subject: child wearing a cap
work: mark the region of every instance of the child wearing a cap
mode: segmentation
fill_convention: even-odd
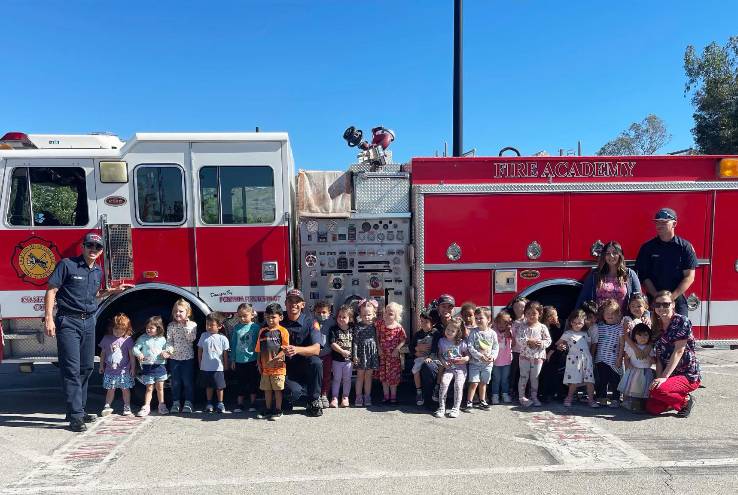
[[[431,363],[435,358],[430,351],[431,346],[438,332],[433,326],[431,315],[424,310],[419,313],[419,328],[414,334],[411,339],[410,346],[411,352],[415,351],[415,357],[412,369],[413,376],[416,389],[416,404],[420,406],[424,405],[424,400],[420,372],[424,363]],[[419,343],[424,349],[426,345],[429,351],[421,353],[416,349]]]

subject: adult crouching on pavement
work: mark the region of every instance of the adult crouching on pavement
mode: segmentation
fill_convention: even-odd
[[[429,352],[436,355],[438,351],[438,342],[444,334],[445,327],[451,319],[453,309],[455,306],[455,301],[454,297],[448,294],[443,294],[436,299],[435,303],[436,309],[429,313],[434,324],[432,343],[428,344],[417,344],[415,349],[410,349],[410,352],[416,357],[425,355]],[[435,408],[429,403],[432,401],[437,402],[438,398],[438,360],[431,361],[433,362],[423,364],[420,371],[424,402],[428,408]]]
[[[287,291],[286,304],[286,318],[280,323],[288,331],[290,345],[286,347],[285,352],[287,359],[287,374],[285,384],[285,400],[287,407],[295,404],[303,395],[307,395],[307,415],[316,417],[322,415],[320,396],[323,373],[322,361],[319,357],[321,337],[320,324],[309,314],[304,312],[305,302],[302,292],[297,289]]]
[[[48,281],[48,286],[45,296],[45,333],[50,337],[56,336],[59,366],[66,403],[66,411],[70,429],[79,432],[86,430],[85,423],[95,422],[96,416],[85,412],[89,379],[94,367],[96,314],[99,299],[133,286],[127,283],[107,290],[101,290],[102,270],[95,262],[103,253],[102,237],[95,233],[88,233],[84,238],[82,245],[83,251],[80,256],[61,259]],[[55,318],[53,312],[56,303],[57,311]]]
[[[632,294],[641,292],[641,284],[635,271],[626,267],[624,254],[621,245],[615,241],[609,241],[602,249],[600,253],[597,266],[585,279],[575,307],[579,308],[584,301],[595,301],[597,305],[606,299],[615,299],[620,305],[623,312],[627,311],[627,305]]]
[[[672,293],[668,291],[660,291],[655,296],[653,304],[655,315],[653,322],[655,333],[657,339],[654,345],[654,352],[656,356],[656,377],[651,384],[650,395],[646,403],[646,410],[654,416],[674,408],[677,412],[677,416],[684,417],[690,416],[695,400],[691,393],[699,387],[701,379],[700,366],[695,351],[695,344],[691,323],[688,318],[675,312],[675,306]]]

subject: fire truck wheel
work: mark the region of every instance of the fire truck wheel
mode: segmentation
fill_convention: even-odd
[[[582,285],[576,282],[570,285],[566,284],[545,286],[537,289],[533,286],[530,291],[524,291],[519,294],[529,299],[539,301],[543,306],[550,305],[556,307],[559,317],[560,322],[563,324],[568,316],[574,308],[578,296]]]

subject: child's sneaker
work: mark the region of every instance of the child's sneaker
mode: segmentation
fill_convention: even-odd
[[[338,400],[335,396],[330,402],[329,405],[330,408],[338,408]]]
[[[123,408],[122,416],[132,416],[133,414],[131,408],[129,404],[125,404]]]
[[[468,411],[472,409],[473,405],[472,401],[470,400],[466,400],[468,401],[463,402],[461,406],[461,410],[464,411]]]
[[[512,402],[512,400],[510,394],[507,394],[503,393],[502,395],[502,399],[503,403],[508,404]]]
[[[263,410],[257,414],[257,419],[269,419],[272,415],[271,411],[264,409],[266,410]]]
[[[367,394],[364,398],[364,405],[366,406],[370,406],[372,405],[371,396]]]
[[[343,408],[349,407],[349,398],[347,397],[343,397],[341,401],[341,402],[340,406]]]
[[[173,414],[177,414],[180,413],[181,409],[180,408],[180,404],[178,401],[174,401],[176,402],[173,402],[172,406],[169,412]]]
[[[501,402],[499,396],[496,394],[492,396],[491,400],[491,404],[494,405],[499,405]]]
[[[600,408],[601,406],[599,402],[595,400],[589,400],[588,403],[591,408]]]
[[[101,412],[100,416],[103,417],[110,415],[113,411],[113,408],[109,405],[111,404],[105,404]]]
[[[281,410],[277,410],[275,413],[271,414],[268,418],[269,421],[276,421],[280,419],[283,415],[282,411]]]
[[[321,409],[322,408],[324,409],[329,407],[329,400],[327,396],[326,395],[322,395],[320,398]]]
[[[445,407],[439,407],[434,414],[435,417],[437,418],[441,418],[445,417]]]
[[[193,407],[191,402],[190,401],[186,401],[185,400],[184,405],[182,408],[182,413],[192,413],[193,411]]]
[[[232,412],[235,414],[242,413],[243,411],[241,405],[237,405],[236,408],[234,408]]]
[[[490,408],[490,405],[484,400],[480,400],[478,407],[481,409],[486,410]]]
[[[424,398],[422,390],[416,390],[416,405],[419,406],[423,406],[424,404]]]
[[[210,403],[209,402],[206,406],[205,411],[207,413],[212,413],[214,412],[214,408],[212,404]]]
[[[257,409],[253,404],[252,406],[248,408],[248,412],[256,412],[257,410]]]
[[[459,409],[455,408],[453,408],[449,411],[448,416],[450,418],[458,418],[459,414],[460,414]]]
[[[608,407],[611,408],[615,409],[620,407],[620,403],[619,400],[614,400],[609,403]]]
[[[218,402],[220,403],[217,403],[215,411],[216,412],[221,414],[226,412],[226,409],[223,403],[222,402]]]
[[[355,400],[355,406],[357,407],[361,407],[364,405],[363,398],[362,396],[357,396]]]
[[[439,399],[439,386],[440,385],[436,384],[433,389],[432,396],[432,400],[437,402]]]
[[[532,405],[536,407],[541,407],[542,405],[541,401],[537,398],[534,398],[532,401]]]
[[[525,397],[520,397],[519,402],[522,407],[527,408],[531,406],[532,405],[532,401],[529,399]]]
[[[169,414],[169,411],[167,407],[164,403],[160,403],[158,406],[158,413],[161,415],[165,415]]]
[[[149,415],[150,411],[150,407],[148,406],[142,406],[139,410],[136,415],[138,417],[145,417]]]

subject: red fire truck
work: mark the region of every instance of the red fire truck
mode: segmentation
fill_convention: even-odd
[[[354,194],[353,209],[337,213],[339,220],[328,219],[335,212],[313,218],[307,212],[297,219],[294,165],[287,133],[139,133],[125,143],[110,135],[30,135],[9,132],[0,140],[1,248],[7,261],[0,265],[0,314],[5,335],[6,357],[34,358],[55,356],[55,341],[43,337],[41,320],[46,283],[60,257],[78,254],[80,239],[91,229],[102,233],[106,246],[104,264],[105,284],[134,283],[136,287],[102,302],[98,314],[99,329],[113,312],[125,311],[139,327],[150,314],[168,315],[175,299],[183,297],[192,303],[197,321],[213,310],[233,312],[242,301],[262,310],[268,302],[284,302],[286,289],[300,285],[308,300],[327,299],[338,305],[350,297],[376,296],[382,302],[397,300],[417,309],[442,293],[499,309],[519,294],[557,305],[564,316],[571,309],[582,280],[595,263],[600,247],[609,240],[620,241],[631,263],[642,243],[656,235],[650,218],[659,207],[668,206],[679,212],[677,234],[693,242],[699,261],[695,280],[687,294],[697,337],[707,343],[738,341],[738,257],[730,251],[738,223],[738,158],[722,156],[629,157],[581,157],[415,158],[405,165],[387,164],[375,147],[362,151],[365,161],[349,169],[355,187],[341,187],[342,194]],[[325,197],[332,196],[335,184],[326,184]],[[388,197],[393,206],[382,209]]]

